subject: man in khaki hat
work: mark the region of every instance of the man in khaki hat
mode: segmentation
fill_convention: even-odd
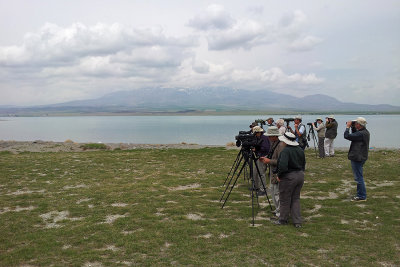
[[[352,201],[366,201],[367,196],[365,184],[363,174],[363,166],[368,158],[369,144],[370,138],[370,134],[366,127],[367,122],[365,118],[359,116],[354,123],[355,128],[355,132],[350,133],[350,129],[352,125],[353,121],[348,121],[346,124],[346,129],[344,133],[344,138],[352,142],[348,153],[348,158],[351,162],[354,179],[357,183],[357,195],[352,198]]]
[[[312,124],[313,128],[317,133],[318,138],[318,142],[319,158],[324,158],[325,156],[324,144],[325,134],[326,129],[324,124],[322,118],[317,118],[315,122],[315,123]]]
[[[270,143],[270,149],[268,157],[262,157],[261,159],[264,164],[268,164],[270,166],[269,170],[270,184],[270,190],[272,198],[273,203],[275,207],[275,209],[273,212],[277,219],[280,215],[279,187],[279,182],[278,184],[276,169],[279,155],[285,146],[283,142],[280,142],[278,137],[282,135],[281,134],[276,126],[272,126],[267,129],[267,133],[265,135],[269,137]]]

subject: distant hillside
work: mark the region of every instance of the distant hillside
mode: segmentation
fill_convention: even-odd
[[[289,112],[326,113],[332,112],[337,113],[353,112],[366,113],[400,113],[400,107],[389,105],[372,105],[349,103],[343,103],[334,98],[322,94],[312,95],[300,98],[296,97],[264,90],[253,91],[247,90],[241,90],[226,88],[205,88],[197,89],[167,88],[148,88],[146,89],[127,91],[120,91],[108,94],[96,99],[81,100],[43,106],[25,107],[0,107],[0,115],[3,116],[10,114],[21,115],[41,115],[74,114],[111,113],[155,113],[170,112],[174,113],[197,112],[211,111],[220,112],[265,111],[279,113]]]

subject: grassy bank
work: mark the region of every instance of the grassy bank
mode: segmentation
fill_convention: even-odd
[[[251,200],[246,182],[241,178],[230,196],[224,209],[220,208],[219,200],[224,189],[222,185],[238,151],[219,148],[199,149],[154,149],[123,151],[36,153],[13,154],[5,152],[0,153],[0,266],[159,266],[182,265],[205,266],[309,265],[380,266],[400,265],[400,151],[375,151],[370,153],[370,158],[365,167],[368,201],[361,203],[350,202],[350,198],[355,192],[355,185],[345,152],[339,152],[335,158],[316,159],[312,151],[307,151],[306,182],[302,191],[302,213],[305,220],[304,227],[298,230],[292,226],[273,226],[269,220],[270,215],[265,197],[260,200],[260,207],[257,211],[255,228],[251,224]]]

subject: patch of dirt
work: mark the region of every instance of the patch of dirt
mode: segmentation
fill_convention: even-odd
[[[106,219],[104,223],[109,224],[111,224],[116,220],[120,218],[124,218],[128,216],[128,214],[120,215],[116,214],[118,215],[108,215],[106,218]]]
[[[198,220],[204,220],[201,213],[200,215],[198,214],[187,214],[186,217],[191,220],[197,221]]]
[[[27,189],[23,190],[20,189],[14,192],[6,194],[9,195],[20,195],[27,194],[40,193],[44,193],[45,191],[44,189],[40,190],[35,190],[37,191]]]
[[[70,186],[64,186],[63,189],[66,190],[72,189],[83,188],[87,188],[88,186],[84,184],[78,184],[80,185]]]
[[[193,184],[182,186],[180,186],[172,188],[168,188],[169,191],[177,191],[184,190],[193,189],[201,187],[201,185],[196,183],[197,184]]]
[[[125,207],[129,205],[125,203],[124,203],[114,203],[110,205],[113,207]]]
[[[63,225],[57,223],[66,220],[74,221],[81,220],[84,218],[79,218],[69,217],[69,211],[63,211],[59,212],[57,211],[54,211],[43,214],[41,214],[40,217],[42,218],[46,225],[46,228],[58,228],[62,226]]]
[[[212,237],[213,235],[210,233],[208,233],[204,235],[201,235],[198,237],[208,239]]]
[[[0,214],[6,213],[9,212],[15,212],[30,211],[35,209],[38,208],[33,206],[25,207],[16,206],[15,208],[5,207],[4,208],[0,210]]]

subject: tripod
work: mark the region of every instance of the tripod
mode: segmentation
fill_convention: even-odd
[[[317,151],[316,148],[316,144],[318,144],[318,142],[314,132],[313,126],[311,125],[309,125],[309,130],[307,138],[308,141],[310,141],[310,135],[312,136],[313,140],[314,148],[316,157],[318,157]]]
[[[259,207],[258,196],[255,190],[255,185],[253,164],[258,158],[255,154],[250,147],[242,147],[237,156],[225,180],[224,185],[226,184],[225,189],[220,199],[220,202],[224,201],[221,207],[222,208],[224,207],[233,189],[236,184],[238,179],[243,171],[244,175],[244,178],[251,182],[251,194],[250,194],[252,201],[252,223],[254,227],[255,216],[254,205],[256,200]],[[271,210],[272,212],[272,208],[264,182],[261,178],[262,189],[263,188]],[[260,171],[257,164],[254,164],[259,178],[261,176]],[[229,186],[230,189],[228,193]],[[226,192],[228,194],[225,196]]]

